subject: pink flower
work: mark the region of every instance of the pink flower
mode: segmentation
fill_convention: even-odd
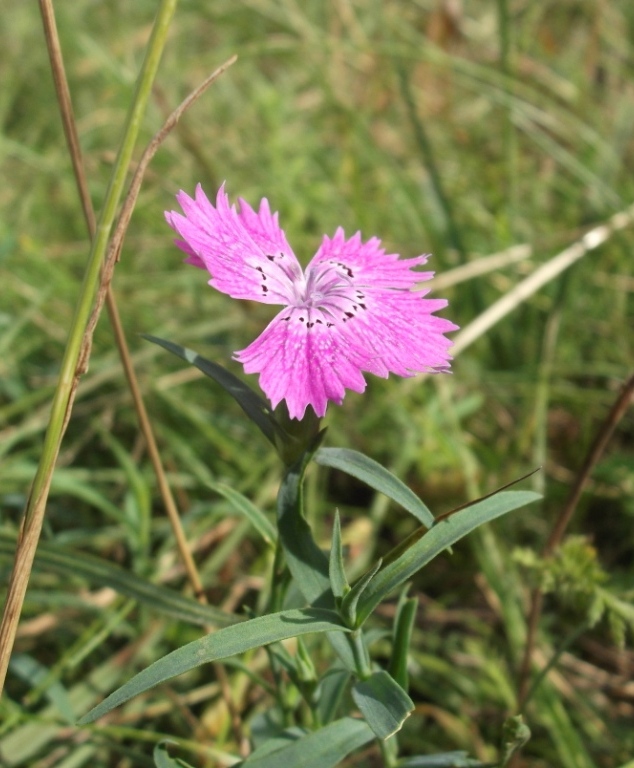
[[[359,232],[347,241],[340,227],[332,238],[325,236],[317,252],[303,271],[266,199],[262,200],[257,212],[240,198],[240,211],[230,204],[222,185],[214,207],[198,184],[194,200],[182,191],[176,197],[184,213],[166,212],[166,220],[181,237],[174,242],[189,256],[185,262],[210,271],[210,285],[234,298],[284,306],[258,338],[245,349],[234,354],[247,373],[260,373],[260,385],[274,407],[285,399],[290,417],[300,419],[310,404],[319,418],[324,415],[329,400],[341,405],[346,389],[363,392],[366,385],[364,371],[386,378],[390,372],[407,378],[418,372],[446,372],[449,368],[449,340],[442,335],[457,328],[452,322],[431,314],[447,305],[445,299],[424,300],[425,291],[412,291],[416,283],[433,277],[431,272],[417,272],[412,269],[426,262],[427,256],[405,259],[385,253],[377,237],[363,243]]]

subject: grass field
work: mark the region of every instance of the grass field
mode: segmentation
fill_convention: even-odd
[[[409,670],[416,710],[399,736],[403,755],[463,750],[480,761],[496,761],[504,719],[517,713],[531,589],[539,582],[547,590],[535,645],[531,681],[553,661],[523,711],[533,734],[515,765],[533,768],[625,768],[634,766],[634,569],[634,415],[624,410],[551,561],[543,563],[541,554],[593,443],[634,366],[634,50],[634,5],[622,1],[396,0],[188,0],[178,6],[140,133],[135,159],[179,102],[233,53],[239,58],[195,104],[158,151],[145,176],[112,285],[160,452],[209,602],[230,611],[259,608],[270,557],[248,522],[215,488],[229,484],[271,514],[280,477],[279,461],[229,396],[196,371],[140,337],[149,333],[187,346],[241,374],[230,355],[250,343],[273,315],[270,307],[232,300],[208,287],[204,273],[184,265],[163,216],[180,188],[191,194],[200,181],[211,198],[224,180],[231,199],[269,200],[300,260],[307,263],[324,235],[337,229],[381,237],[388,251],[408,257],[431,252],[435,294],[450,300],[444,315],[460,325],[452,377],[369,379],[367,391],[328,409],[326,444],[354,448],[386,464],[439,515],[542,467],[519,487],[539,490],[544,500],[474,533],[422,571],[409,591],[420,598]],[[0,765],[42,768],[153,766],[152,748],[165,737],[180,743],[179,756],[198,767],[230,765],[240,754],[215,667],[204,666],[129,703],[88,729],[73,723],[102,697],[159,656],[201,635],[204,616],[165,598],[166,592],[193,595],[158,490],[106,312],[102,314],[60,454],[0,712]],[[8,582],[20,519],[39,460],[53,395],[90,248],[58,108],[37,4],[16,3],[0,12],[0,352],[0,572]],[[158,2],[57,2],[57,21],[93,205],[100,212]],[[340,509],[352,576],[356,577],[415,527],[409,516],[349,478],[323,468],[308,477],[310,516],[326,547],[335,506]],[[227,663],[225,681],[245,731],[271,703],[257,680],[267,672],[262,651]],[[378,767],[378,752],[368,748],[346,764]],[[476,322],[506,297],[508,308],[479,331]],[[573,245],[579,256],[558,271],[556,257]],[[538,290],[517,293],[541,268],[545,276]],[[394,612],[388,604],[376,625]],[[377,641],[377,659],[389,652]]]

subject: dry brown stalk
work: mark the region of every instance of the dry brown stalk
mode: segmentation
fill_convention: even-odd
[[[553,527],[550,535],[543,549],[542,556],[546,558],[551,556],[560,544],[575,511],[584,489],[595,467],[600,460],[614,432],[630,405],[634,396],[634,373],[624,384],[608,415],[599,430],[596,437],[587,454],[583,464],[578,472],[567,499]],[[528,620],[527,639],[518,681],[518,709],[522,710],[526,703],[529,686],[531,666],[536,642],[538,626],[543,604],[543,592],[537,588],[532,591]]]
[[[63,433],[69,420],[75,393],[81,374],[86,370],[94,331],[104,300],[107,305],[117,344],[163,499],[190,579],[199,598],[206,601],[197,570],[186,541],[177,509],[167,481],[149,419],[142,398],[110,285],[115,263],[118,258],[146,168],[163,141],[182,115],[223,72],[236,60],[235,55],[219,68],[174,111],[147,147],[137,168],[120,214],[117,226],[111,239],[107,257],[102,269],[100,283],[92,313],[84,334],[64,419]],[[90,198],[54,14],[51,0],[40,0],[40,7],[55,86],[80,198],[89,233],[92,239],[96,230],[95,216]],[[2,625],[2,682],[15,636],[41,526],[29,527],[25,515],[19,534],[14,566],[9,586]],[[45,504],[51,477],[45,483],[40,507]]]

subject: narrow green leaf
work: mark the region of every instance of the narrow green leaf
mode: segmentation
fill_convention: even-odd
[[[495,768],[498,763],[484,763],[475,759],[469,758],[467,751],[455,751],[447,753],[439,753],[434,755],[420,756],[413,756],[398,762],[397,768]]]
[[[172,744],[175,742],[163,741],[155,745],[153,752],[153,757],[156,768],[193,768],[191,765],[178,758],[172,758],[167,751],[168,744]]]
[[[350,589],[345,572],[343,557],[341,535],[341,528],[339,512],[336,509],[332,537],[331,549],[329,563],[329,574],[331,589],[336,599],[341,599]]]
[[[297,653],[293,655],[290,654],[283,644],[276,644],[267,649],[270,655],[286,672],[290,679],[297,689],[301,691],[307,681],[311,683],[316,682],[317,676],[311,659],[301,637],[297,637]]]
[[[338,469],[362,481],[375,490],[384,494],[415,516],[422,524],[429,528],[434,524],[434,517],[426,505],[399,479],[379,463],[359,452],[350,449],[334,448],[322,448],[315,454],[315,460],[318,464]]]
[[[393,590],[404,583],[413,575],[437,555],[479,526],[509,512],[539,499],[541,495],[528,491],[502,492],[457,512],[451,516],[444,519],[428,531],[422,534],[420,538],[410,537],[411,545],[385,566],[373,579],[359,600],[357,621],[361,624],[379,603]]]
[[[251,733],[252,741],[255,747],[247,759],[252,761],[261,760],[290,745],[310,732],[305,727],[294,726],[283,729],[277,721],[273,712],[269,710],[254,717],[251,724]],[[239,762],[238,768],[244,766],[246,762]]]
[[[414,708],[414,703],[408,695],[385,670],[380,670],[364,680],[356,683],[352,689],[352,696],[358,708],[366,721],[378,738],[384,740],[398,732]]]
[[[218,383],[229,394],[233,397],[247,415],[259,428],[267,439],[275,446],[275,436],[282,431],[275,420],[271,409],[265,400],[240,379],[221,366],[204,358],[192,350],[166,340],[150,335],[142,334],[143,338],[164,348],[182,359],[198,368],[204,374]]]
[[[351,678],[351,674],[346,668],[334,667],[327,671],[320,679],[318,690],[318,709],[321,723],[330,723],[335,717],[341,700]]]
[[[328,559],[315,542],[303,512],[303,492],[302,487],[304,472],[314,452],[306,451],[300,460],[291,466],[284,477],[278,495],[277,505],[279,538],[284,550],[287,563],[297,586],[308,603],[324,608],[335,608],[335,603],[330,584]],[[328,633],[328,639],[345,666],[351,671],[356,671],[355,661],[346,639],[339,633]]]
[[[295,656],[298,676],[302,683],[317,684],[318,676],[310,653],[303,638],[299,637],[297,640],[297,652]]]
[[[233,505],[235,509],[246,517],[268,545],[274,546],[277,537],[277,533],[273,525],[261,510],[260,510],[247,498],[239,492],[229,486],[222,483],[208,482],[209,487],[228,500]]]
[[[225,612],[211,606],[203,605],[192,599],[183,596],[164,586],[152,584],[114,564],[100,558],[48,543],[39,543],[35,560],[35,569],[55,572],[65,576],[79,577],[94,585],[109,586],[119,593],[137,600],[160,612],[178,620],[182,620],[200,626],[208,624],[218,627],[224,627],[241,622],[242,618]],[[15,551],[16,541],[14,535],[0,531],[0,560],[7,560],[12,558]]]
[[[298,610],[293,609],[252,619],[220,630],[185,645],[153,663],[109,696],[80,720],[78,724],[86,724],[94,721],[117,706],[163,682],[207,662],[215,661],[275,642],[304,634],[346,629],[338,615],[333,611],[311,608]]]
[[[47,705],[37,709],[37,716],[24,717],[10,732],[4,729],[7,718],[3,718],[2,727],[0,766],[4,768],[36,766],[42,759],[42,755],[52,755],[60,742],[60,724],[59,713],[55,705]],[[108,690],[118,683],[122,674],[121,661],[116,659],[102,664],[86,674],[81,681],[68,687],[68,693],[73,713],[73,723],[76,718],[76,713],[85,711],[94,704]]]
[[[39,686],[50,677],[50,669],[41,664],[29,654],[14,653],[9,663],[9,671],[15,674],[34,688]],[[75,722],[75,716],[67,690],[57,678],[51,679],[44,692],[46,697],[57,710],[62,719],[71,725]]]
[[[346,717],[331,723],[320,729],[300,737],[296,737],[288,744],[265,754],[255,752],[240,765],[247,768],[334,768],[350,753],[374,739],[374,733],[363,720]]]
[[[302,484],[306,467],[311,457],[311,452],[306,452],[301,459],[290,467],[283,479],[278,495],[277,506],[279,535],[289,568],[301,592],[310,604],[330,608],[334,608],[334,598],[330,588],[329,569],[328,559],[315,542],[309,525],[304,517]]]
[[[340,610],[341,615],[349,626],[353,627],[357,627],[357,606],[361,596],[373,578],[381,567],[382,562],[380,559],[376,564],[365,573],[354,585],[343,598],[341,603]]]
[[[418,600],[414,598],[407,598],[403,595],[399,601],[397,612],[394,623],[392,651],[388,670],[390,674],[403,689],[407,692],[409,687],[408,672],[407,668],[411,637],[418,605]]]

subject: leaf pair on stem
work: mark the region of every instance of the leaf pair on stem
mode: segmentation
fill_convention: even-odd
[[[325,633],[338,658],[337,667],[352,681],[351,696],[364,720],[348,717],[332,720],[315,731],[287,734],[279,742],[271,738],[242,763],[245,767],[262,768],[269,765],[299,765],[293,754],[306,756],[309,741],[314,748],[306,766],[334,766],[350,752],[374,738],[379,738],[386,765],[397,765],[395,740],[390,739],[401,727],[415,706],[408,694],[407,657],[416,610],[416,600],[404,597],[407,582],[427,563],[478,526],[539,498],[537,494],[528,491],[504,492],[483,499],[436,522],[428,507],[393,474],[373,460],[353,450],[319,447],[326,432],[319,430],[319,420],[310,416],[300,422],[289,419],[279,408],[272,412],[266,401],[226,369],[179,345],[153,337],[145,337],[192,364],[223,387],[231,395],[279,453],[286,466],[277,501],[276,565],[273,572],[271,612],[222,629],[177,649],[145,669],[95,707],[79,722],[90,723],[115,707],[154,686],[202,664],[226,658],[262,646],[311,633]],[[329,557],[318,547],[304,513],[303,484],[306,468],[313,458],[317,464],[341,470],[383,493],[416,517],[422,526],[351,586],[345,572],[340,520],[336,513]],[[379,669],[371,661],[363,626],[379,604],[399,588],[402,593],[393,629],[393,656],[388,670]],[[283,561],[308,607],[284,609],[283,571],[279,565]],[[269,542],[276,533],[260,512],[251,510],[249,514],[260,532],[266,532]]]

